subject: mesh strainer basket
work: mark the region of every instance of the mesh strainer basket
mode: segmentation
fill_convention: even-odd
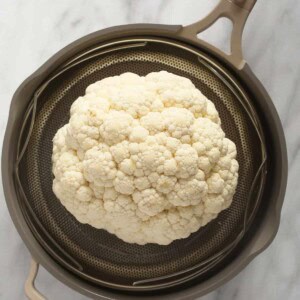
[[[287,173],[286,149],[281,125],[271,100],[242,58],[241,47],[242,29],[255,1],[234,1],[222,0],[208,17],[190,26],[134,25],[111,28],[94,33],[75,42],[58,53],[19,87],[13,98],[3,147],[2,162],[3,183],[7,202],[11,215],[19,232],[34,258],[31,272],[26,285],[27,295],[33,299],[43,299],[42,295],[34,289],[33,282],[39,262],[60,280],[82,293],[94,298],[131,299],[135,298],[180,299],[192,298],[202,295],[223,283],[237,273],[272,241],[279,225],[279,216],[285,190]],[[178,240],[167,246],[148,244],[143,246],[126,243],[105,231],[77,222],[75,218],[65,210],[52,192],[52,140],[57,130],[68,122],[70,107],[74,100],[83,95],[87,86],[106,77],[132,72],[142,75],[161,70],[165,70],[189,78],[215,105],[220,114],[223,129],[228,137],[237,145],[237,159],[240,166],[238,187],[231,207],[223,212],[213,221],[186,239]],[[231,54],[227,55],[196,37],[198,33],[210,26],[219,18],[226,16],[234,22],[231,43]]]

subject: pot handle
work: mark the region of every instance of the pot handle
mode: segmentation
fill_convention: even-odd
[[[31,300],[46,300],[46,299],[35,287],[34,282],[38,272],[39,264],[32,258],[31,260],[29,273],[27,279],[25,283],[25,293],[28,299]]]
[[[257,0],[220,0],[220,1],[210,14],[209,13],[206,17],[199,21],[190,25],[183,27],[181,34],[184,37],[195,40],[203,46],[208,50],[212,50],[222,57],[229,61],[233,66],[241,70],[245,64],[245,60],[243,59],[242,48],[242,35],[245,24],[249,14],[254,6]],[[210,44],[198,38],[197,39],[197,34],[201,33],[214,24],[218,19],[223,18],[221,17],[225,17],[231,20],[233,24],[230,43],[230,54],[227,54]]]

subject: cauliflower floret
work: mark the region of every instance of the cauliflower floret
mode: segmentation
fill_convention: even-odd
[[[219,125],[206,118],[200,118],[196,119],[192,127],[193,132],[193,136],[192,138],[194,142],[198,142],[204,145],[207,152],[215,147],[216,147],[220,149],[222,145],[225,135],[223,131],[219,129],[221,129]]]
[[[88,86],[85,95],[78,98],[71,106],[69,122],[57,131],[53,139],[53,191],[62,204],[79,222],[103,229],[127,242],[140,244],[153,243],[166,245],[177,239],[185,238],[215,218],[223,210],[230,206],[237,184],[239,164],[236,160],[237,153],[235,144],[226,137],[221,127],[221,121],[215,106],[188,79],[163,71],[156,73],[151,73],[144,77],[129,73],[104,79]]]
[[[207,184],[204,180],[200,180],[196,178],[192,178],[188,179],[181,179],[177,182],[173,191],[167,195],[167,199],[175,206],[185,206],[196,205],[203,201],[204,196],[207,194]]]
[[[162,176],[159,177],[158,180],[153,183],[152,186],[155,187],[158,192],[165,194],[167,194],[172,191],[175,186],[177,179],[174,175],[174,177],[162,175]]]
[[[143,127],[141,126],[137,126],[132,129],[129,139],[132,142],[138,143],[140,142],[144,142],[149,134],[149,131]]]
[[[97,147],[95,147],[87,151],[85,154],[84,160],[82,164],[83,168],[83,173],[85,177],[89,182],[93,182],[97,185],[101,185],[106,186],[114,179],[117,173],[116,165],[111,154],[108,150],[109,148],[101,144]]]
[[[128,158],[130,159],[124,159],[119,165],[119,170],[120,170],[124,173],[128,175],[133,175],[135,173],[136,167],[135,163],[132,159]]]
[[[151,184],[147,177],[138,177],[134,179],[134,183],[137,190],[138,189],[140,191],[147,189],[152,186],[151,185]]]
[[[165,130],[165,125],[166,123],[161,113],[157,112],[149,112],[148,114],[144,116],[140,119],[140,123],[143,128],[147,129],[150,134],[153,135],[157,133],[159,133]]]
[[[95,185],[92,181],[91,183],[90,181],[89,186],[92,190],[94,194],[95,198],[99,199],[103,199],[103,196],[105,191],[105,187],[103,186],[99,186]]]
[[[224,181],[218,173],[214,173],[207,179],[208,191],[210,193],[217,194],[222,192],[224,188]]]
[[[69,150],[66,144],[66,137],[69,124],[67,124],[58,130],[53,139],[53,152],[52,159],[53,165],[55,165],[57,160],[61,154],[61,152],[64,152]]]
[[[117,175],[114,181],[114,186],[116,190],[117,191],[122,194],[129,195],[133,193],[134,191],[134,184],[133,177],[125,175],[123,172],[119,171],[118,170]]]
[[[96,228],[100,229],[104,228],[102,221],[105,215],[105,211],[103,205],[103,201],[98,199],[92,198],[92,200],[88,203],[87,214],[86,212],[86,217],[88,221],[87,223],[91,225]]]
[[[98,145],[100,136],[98,127],[89,125],[89,118],[87,114],[75,114],[70,118],[69,125],[67,128],[66,141],[66,145],[71,148],[78,150],[81,149],[85,151],[93,147]]]
[[[76,193],[76,197],[79,201],[84,202],[90,202],[92,200],[93,196],[93,190],[88,186],[81,185],[78,189]]]
[[[122,142],[117,144],[110,147],[110,151],[116,163],[120,163],[121,162],[125,159],[129,158],[130,156],[129,147],[129,143],[128,141],[124,141]]]
[[[187,178],[196,174],[198,169],[197,165],[198,157],[196,150],[191,146],[186,144],[180,146],[176,152],[175,157],[176,162],[178,167],[178,171],[176,175],[180,178]]]
[[[119,194],[114,187],[109,187],[111,188],[104,188],[104,192],[102,197],[103,199],[103,201],[115,201],[117,198]]]
[[[195,88],[193,84],[189,79],[185,78],[172,74],[165,72],[161,72],[157,75],[153,76],[150,74],[145,77],[148,82],[153,82],[158,90],[163,103],[165,107],[169,107],[184,108],[188,109],[196,117],[206,115],[207,111],[207,105],[209,102],[206,98],[200,91]],[[211,108],[210,110],[213,116],[214,111]]]
[[[164,174],[168,176],[175,175],[177,171],[177,163],[175,159],[171,158],[171,159],[165,161],[164,164]]]
[[[138,205],[139,210],[149,216],[154,216],[163,211],[167,203],[166,202],[164,198],[164,196],[159,193],[154,189],[149,188],[144,190],[140,192],[136,192],[133,196],[133,199]]]
[[[169,132],[171,136],[177,139],[181,139],[182,142],[189,142],[190,140],[186,141],[187,137],[189,137],[191,133],[190,127],[191,127],[194,121],[194,117],[192,113],[188,110],[184,108],[170,107],[171,108],[167,108],[161,113],[162,117],[165,121],[167,131]]]
[[[138,149],[132,149],[130,150],[133,155],[131,157],[135,163],[137,168],[142,169],[145,175],[149,175],[151,172],[156,171],[160,173],[164,172],[164,162],[167,160],[173,158],[171,153],[165,146],[157,144],[157,139],[153,136],[147,138],[145,143],[138,144]]]
[[[220,120],[218,112],[215,107],[215,106],[211,101],[207,101],[207,104],[205,117],[209,119],[215,123],[219,125],[221,124],[221,120]]]
[[[81,167],[80,160],[74,150],[68,150],[64,152],[63,152],[59,155],[58,155],[56,159],[53,160],[53,172],[55,176],[60,178],[66,171],[81,171]]]
[[[103,123],[100,127],[100,133],[104,141],[109,145],[113,145],[123,141],[124,140],[130,135],[131,131],[131,124],[133,123],[133,119],[131,116],[124,112],[114,111],[110,111],[105,117]]]

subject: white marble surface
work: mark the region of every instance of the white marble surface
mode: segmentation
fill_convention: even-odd
[[[279,232],[272,245],[233,280],[203,298],[207,300],[227,299],[246,300],[254,299],[267,300],[300,300],[300,186],[299,182],[300,168],[300,16],[300,2],[296,0],[273,1],[269,0],[259,0],[250,17],[244,35],[244,53],[247,60],[272,97],[283,123],[287,141],[289,158],[289,179],[287,192],[282,214],[282,220]],[[207,13],[218,0],[52,0],[0,0],[0,138],[2,142],[6,124],[11,96],[20,83],[47,59],[65,45],[82,36],[99,29],[119,24],[142,22],[172,24],[188,24],[195,21]],[[29,265],[30,256],[14,227],[7,210],[1,186],[0,194],[0,299],[25,299],[23,288]],[[36,283],[40,290],[50,299],[87,299],[73,291],[59,282],[41,267]],[[224,45],[224,39],[219,35],[221,28],[217,29],[214,41]]]

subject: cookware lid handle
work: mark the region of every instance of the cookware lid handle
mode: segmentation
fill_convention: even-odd
[[[197,22],[187,26],[183,27],[181,34],[184,37],[195,40],[209,50],[216,52],[222,57],[229,61],[233,66],[241,70],[245,64],[245,60],[243,59],[242,48],[242,35],[245,24],[249,14],[253,8],[257,0],[220,0],[217,6],[203,19]],[[233,24],[233,28],[231,33],[230,46],[230,52],[231,53],[227,54],[221,50],[210,44],[198,38],[196,35],[204,31],[214,24],[217,20],[224,17],[231,20]]]

